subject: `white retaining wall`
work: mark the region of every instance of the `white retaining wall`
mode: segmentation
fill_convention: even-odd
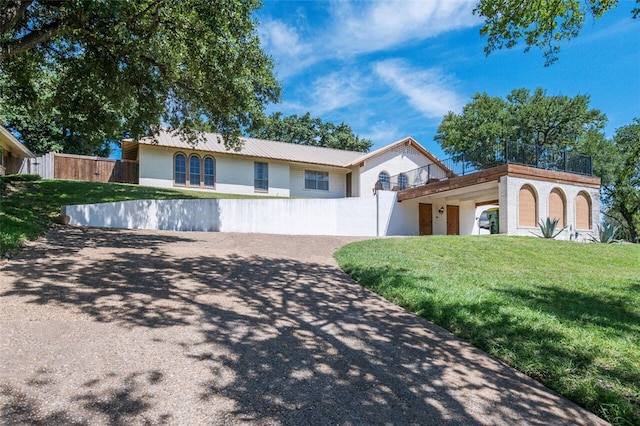
[[[163,230],[262,233],[300,235],[379,236],[402,233],[402,226],[390,226],[392,215],[397,217],[393,210],[403,208],[403,203],[396,203],[396,193],[391,191],[379,191],[377,197],[329,199],[209,199],[183,200],[139,200],[109,203],[63,206],[61,215],[68,216],[70,225],[114,228]]]

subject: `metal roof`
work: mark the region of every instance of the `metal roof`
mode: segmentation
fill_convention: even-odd
[[[176,148],[188,150],[196,150],[233,155],[238,155],[294,162],[343,167],[347,167],[366,155],[365,153],[281,142],[250,138],[240,138],[244,143],[240,151],[227,150],[220,135],[215,133],[203,133],[204,139],[193,145],[183,139],[176,132],[162,131],[154,138],[144,138],[138,141],[141,144]]]

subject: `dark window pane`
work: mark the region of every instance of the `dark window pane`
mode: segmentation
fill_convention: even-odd
[[[268,190],[268,163],[254,162],[254,189],[261,190]]]
[[[213,187],[215,182],[215,163],[213,158],[208,157],[204,159],[204,185],[209,187]]]
[[[189,161],[190,163],[189,182],[191,186],[200,186],[200,158],[196,156],[191,156]]]
[[[183,154],[176,155],[174,160],[175,166],[174,175],[175,183],[179,185],[186,185],[186,159]]]

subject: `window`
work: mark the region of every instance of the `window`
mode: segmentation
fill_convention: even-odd
[[[204,157],[204,165],[203,169],[204,175],[204,186],[209,187],[214,187],[215,183],[215,160],[211,157]]]
[[[556,218],[559,220],[557,225],[558,229],[564,228],[566,221],[566,207],[565,198],[563,194],[559,188],[555,188],[550,192],[549,199],[549,218],[553,219]]]
[[[408,178],[406,174],[400,174],[398,177],[398,183],[399,189],[403,189],[408,188]]]
[[[201,182],[200,171],[200,159],[197,155],[192,155],[189,159],[189,186],[195,186],[199,187]]]
[[[388,173],[384,171],[383,171],[379,173],[378,180],[381,184],[382,188],[380,189],[389,190],[390,188],[390,178]]]
[[[268,163],[258,162],[254,162],[254,189],[258,191],[268,191]]]
[[[591,217],[591,203],[589,195],[585,192],[579,192],[576,198],[576,229],[585,230],[590,230],[592,222]]]
[[[305,189],[320,190],[329,191],[329,173],[327,172],[305,170]]]
[[[536,227],[538,222],[537,212],[538,210],[536,193],[530,185],[523,185],[519,191],[518,212],[518,225],[521,227]]]
[[[174,180],[176,185],[186,185],[186,159],[185,155],[181,154],[176,154],[174,158]]]

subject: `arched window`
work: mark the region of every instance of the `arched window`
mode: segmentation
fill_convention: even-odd
[[[407,175],[403,173],[398,175],[398,183],[399,189],[404,189],[408,187],[408,179]]]
[[[215,183],[215,162],[214,158],[210,157],[205,157],[204,159],[203,166],[204,186],[209,187],[214,187]]]
[[[519,227],[536,227],[538,222],[538,206],[536,193],[532,186],[528,185],[523,185],[520,189],[519,193],[518,208],[518,223]]]
[[[174,181],[176,185],[186,185],[186,158],[184,154],[175,154],[174,161]]]
[[[196,155],[191,155],[189,159],[189,186],[195,186],[199,187],[201,182],[200,169],[200,158]]]
[[[566,223],[566,204],[564,195],[559,188],[555,188],[550,192],[549,199],[549,213],[548,217],[552,219],[558,219],[558,229],[564,227]]]
[[[387,190],[391,189],[390,188],[390,178],[389,174],[385,171],[383,171],[379,173],[378,180],[381,184],[382,185],[382,189]]]
[[[576,229],[583,230],[589,230],[592,228],[591,201],[589,194],[581,190],[576,197],[575,207],[576,211]]]

